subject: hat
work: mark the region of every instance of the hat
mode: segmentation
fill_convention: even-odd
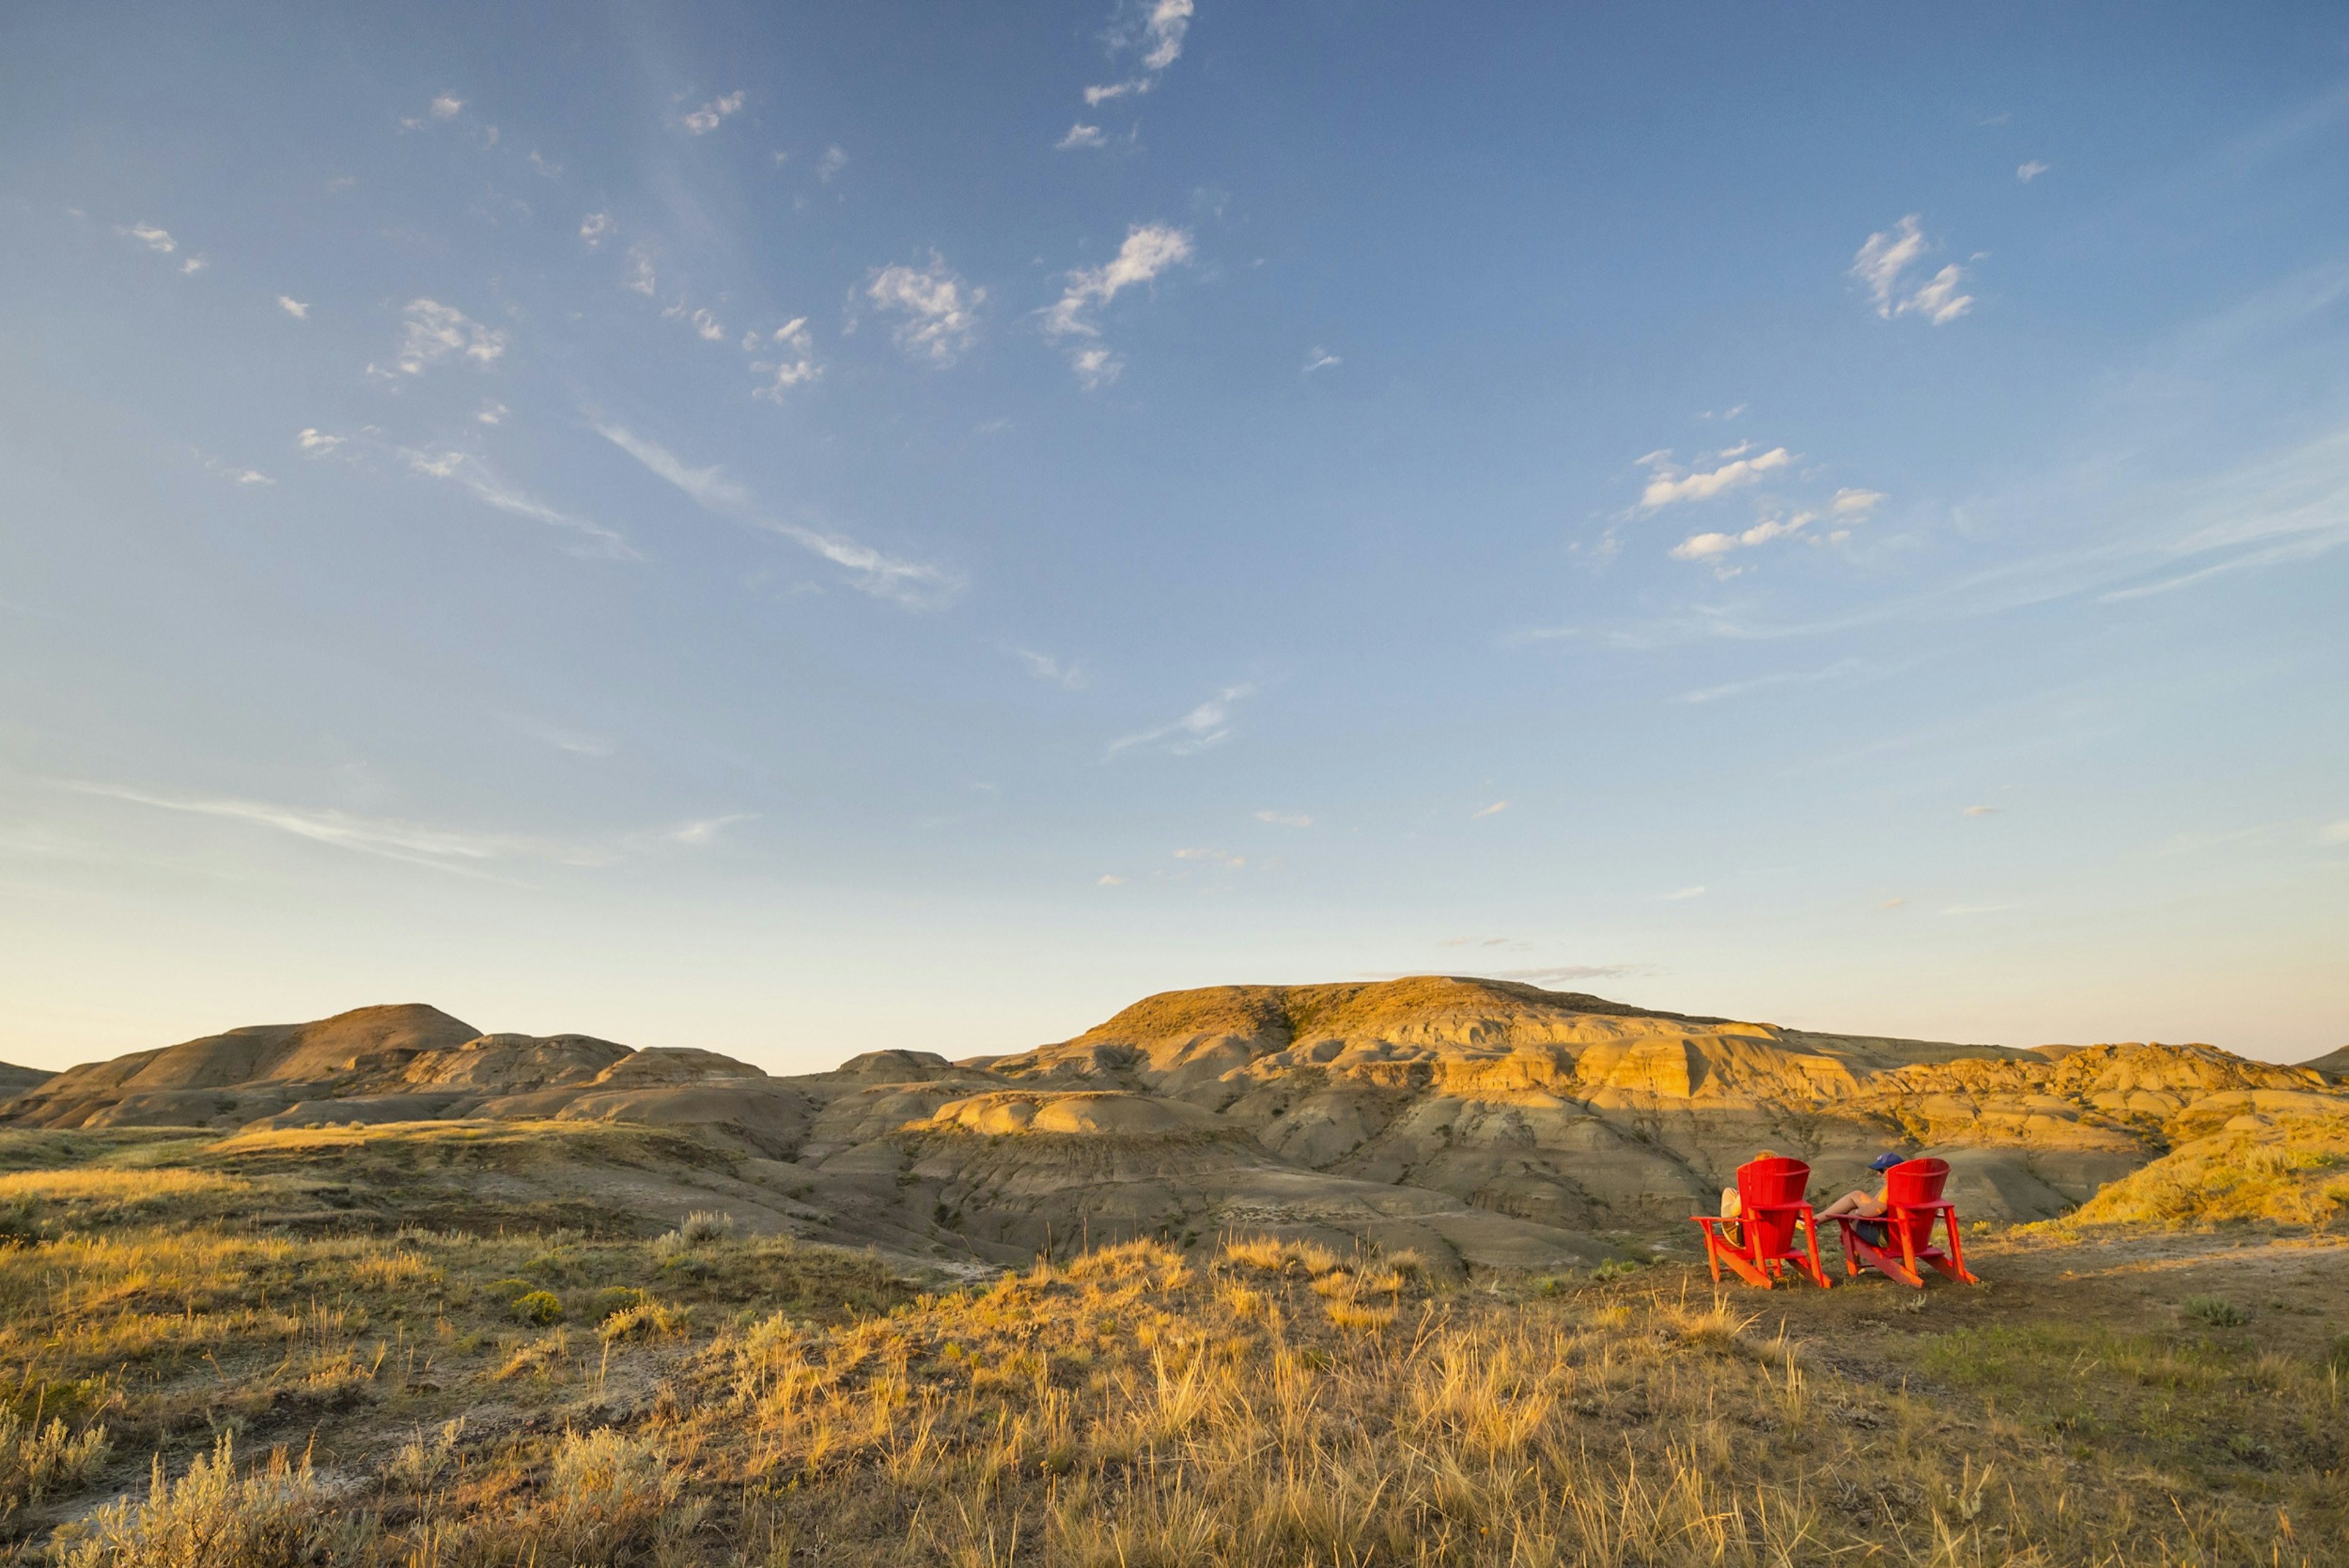
[[[1870,1163],[1870,1170],[1880,1173],[1888,1171],[1894,1167],[1905,1162],[1909,1157],[1899,1153],[1889,1151],[1880,1155]]]

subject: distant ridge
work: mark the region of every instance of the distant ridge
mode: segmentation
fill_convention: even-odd
[[[885,1247],[902,1254],[1019,1264],[1071,1235],[1188,1237],[1257,1232],[1416,1250],[1450,1266],[1542,1266],[1604,1254],[1609,1234],[1673,1224],[1712,1204],[1737,1165],[1764,1146],[1808,1159],[1822,1191],[1857,1183],[1880,1150],[1931,1151],[1952,1164],[1951,1193],[1971,1216],[2013,1220],[2059,1215],[2181,1142],[2220,1130],[2261,1138],[2293,1119],[2349,1117],[2343,1051],[2300,1068],[2251,1062],[2209,1045],[2106,1044],[2032,1050],[1794,1029],[1464,975],[1371,982],[1203,987],[1148,995],[1070,1038],[1003,1057],[877,1050],[823,1072],[782,1078],[708,1050],[634,1047],[589,1036],[491,1034],[423,1004],[362,1008],[313,1023],[242,1027],[39,1079],[0,1107],[0,1123],[42,1128],[180,1127],[223,1135],[223,1159],[321,1163],[361,1136],[411,1136],[444,1150],[473,1136],[451,1126],[507,1123],[506,1147],[543,1151],[543,1170],[500,1166],[491,1184],[537,1182],[551,1200],[585,1191],[667,1191],[661,1203],[724,1207],[761,1227]],[[661,1178],[578,1164],[579,1123],[633,1125],[667,1140]]]

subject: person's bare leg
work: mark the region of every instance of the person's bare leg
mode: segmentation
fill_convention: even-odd
[[[1883,1212],[1873,1194],[1861,1191],[1854,1191],[1837,1200],[1824,1210],[1816,1211],[1821,1219],[1831,1219],[1847,1215],[1861,1217],[1876,1217]]]

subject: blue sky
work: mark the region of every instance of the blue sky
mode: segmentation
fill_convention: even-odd
[[[1467,972],[1809,1026],[1999,1042],[2191,1037],[2299,1060],[2349,1035],[2349,16],[2335,6],[2004,9],[1154,5],[567,7],[17,7],[0,36],[0,1057],[53,1067],[228,1026],[418,998],[481,1025],[724,1049],[784,1070],[885,1045],[977,1053],[1064,1037],[1151,989]]]

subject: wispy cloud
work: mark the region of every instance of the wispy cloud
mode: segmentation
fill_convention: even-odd
[[[312,809],[244,799],[186,796],[98,783],[78,783],[67,786],[80,793],[124,801],[153,809],[247,824],[355,852],[460,874],[480,874],[493,861],[528,861],[585,867],[605,865],[661,845],[702,846],[713,842],[725,825],[749,819],[743,813],[618,834],[588,842],[566,841],[526,834],[474,832],[397,819],[364,815],[333,809]]]
[[[1971,818],[1999,814],[2004,810],[2001,807],[1991,805],[1971,805],[1962,809],[1962,815]]]
[[[1257,820],[1273,825],[1297,829],[1310,828],[1313,824],[1313,818],[1306,813],[1270,810],[1257,810],[1253,815]]]
[[[1512,802],[1506,799],[1500,799],[1493,802],[1471,813],[1471,820],[1479,820],[1492,817],[1511,810]]]
[[[175,254],[180,249],[180,243],[168,230],[143,222],[117,229],[118,232],[135,240],[155,253],[168,255]],[[202,258],[191,255],[182,259],[179,270],[186,275],[202,271],[208,263]]]
[[[1152,748],[1184,756],[1224,743],[1232,735],[1232,707],[1255,695],[1254,685],[1244,683],[1226,686],[1178,718],[1143,731],[1112,741],[1107,748],[1107,756],[1114,757],[1137,748]]]
[[[629,273],[623,283],[624,287],[649,297],[655,294],[657,287],[657,276],[651,254],[642,244],[630,246],[628,253],[630,266]]]
[[[1975,303],[1971,295],[1960,293],[1964,280],[1963,267],[1949,263],[1920,284],[1911,283],[1908,270],[1931,249],[1922,232],[1920,215],[1910,213],[1890,230],[1871,233],[1856,255],[1849,272],[1869,292],[1880,317],[1889,320],[1905,315],[1918,314],[1935,325],[1945,325],[1966,314]]]
[[[415,474],[454,483],[495,510],[542,524],[579,534],[583,542],[569,547],[572,553],[613,559],[638,559],[637,554],[616,531],[591,520],[563,511],[507,484],[484,459],[451,449],[435,453],[402,449],[398,453]]]
[[[1077,122],[1053,145],[1056,150],[1064,150],[1103,148],[1108,140],[1101,127]]]
[[[746,489],[723,476],[719,467],[690,469],[665,448],[614,423],[594,422],[599,434],[708,511],[739,523],[776,534],[847,571],[852,584],[864,592],[913,608],[940,608],[958,596],[966,583],[959,575],[934,564],[897,560],[846,536],[774,518],[759,510]]]
[[[1097,886],[1109,887],[1123,885],[1127,881],[1124,877],[1112,873],[1104,873],[1097,879]]]
[[[1301,375],[1309,376],[1320,369],[1343,365],[1342,358],[1318,346],[1308,350],[1300,371]]]
[[[309,304],[298,301],[286,294],[280,294],[275,301],[286,314],[296,319],[306,319],[311,307]]]
[[[1065,664],[1046,654],[1024,647],[1016,647],[1012,651],[1032,677],[1045,684],[1073,691],[1086,689],[1091,684],[1091,677],[1081,665],[1072,662]]]
[[[1150,92],[1160,75],[1179,59],[1195,10],[1194,0],[1146,0],[1110,31],[1112,57],[1139,53],[1139,70],[1135,76],[1118,82],[1087,87],[1083,95],[1089,106]]]
[[[825,151],[817,160],[815,170],[819,182],[828,186],[843,172],[850,161],[849,157],[840,146],[827,147]]]
[[[1672,558],[1686,561],[1713,560],[1738,549],[1756,547],[1796,533],[1817,518],[1815,512],[1802,511],[1787,516],[1766,516],[1747,529],[1737,532],[1708,531],[1692,535],[1670,551]]]
[[[598,247],[613,230],[614,222],[609,212],[599,211],[586,214],[583,219],[578,232],[579,239],[591,249]]]
[[[256,469],[226,463],[216,458],[198,453],[201,464],[205,470],[241,486],[274,486],[276,482],[273,478]]]
[[[2327,825],[2320,830],[2320,839],[2326,843],[2340,844],[2349,844],[2349,818]]]
[[[899,263],[874,272],[866,285],[865,296],[876,309],[899,317],[893,328],[893,340],[905,354],[941,366],[950,366],[977,341],[979,306],[986,301],[986,289],[967,284],[934,250],[926,269]]]
[[[1705,885],[1697,884],[1658,895],[1659,900],[1662,902],[1680,902],[1702,896],[1709,891]]]
[[[1743,696],[1753,692],[1783,686],[1808,684],[1837,678],[1863,668],[1863,662],[1857,658],[1847,658],[1815,671],[1774,673],[1682,693],[1671,699],[1680,704],[1700,705]]]
[[[446,121],[454,119],[464,108],[463,100],[450,93],[442,93],[435,98],[429,105],[429,113],[432,120]]]
[[[1217,849],[1197,848],[1182,848],[1172,851],[1174,859],[1188,861],[1204,861],[1220,865],[1229,869],[1244,869],[1247,862],[1245,856]]]
[[[495,364],[506,351],[506,332],[481,325],[458,310],[426,297],[412,301],[403,311],[403,341],[392,366],[400,375],[414,377],[453,355],[485,368]],[[369,371],[379,376],[387,373],[370,365]]]
[[[1757,483],[1764,475],[1786,467],[1793,459],[1786,448],[1779,447],[1754,456],[1736,456],[1712,468],[1683,472],[1673,464],[1670,451],[1652,452],[1639,461],[1651,469],[1651,476],[1642,490],[1640,506],[1645,511],[1682,502],[1708,500],[1727,491]]]
[[[823,376],[823,368],[813,358],[812,340],[804,317],[798,317],[777,328],[763,344],[755,346],[767,357],[754,358],[750,367],[756,374],[770,377],[766,385],[753,388],[752,397],[781,404],[789,388],[812,383]]]
[[[726,119],[740,111],[745,102],[745,94],[739,89],[731,94],[718,98],[682,116],[677,123],[689,134],[698,137],[716,130]]]
[[[2051,170],[2052,165],[2044,161],[2033,160],[2025,162],[2019,166],[2016,171],[2017,181],[2027,184],[2041,175]]]
[[[1148,284],[1171,267],[1189,262],[1194,253],[1190,232],[1164,224],[1152,223],[1131,226],[1116,257],[1099,268],[1074,270],[1066,274],[1062,298],[1043,313],[1043,332],[1051,339],[1097,339],[1101,333],[1094,315],[1128,287]],[[1071,364],[1089,389],[1115,379],[1123,363],[1098,343],[1080,342],[1071,347]]]
[[[323,432],[316,428],[305,428],[295,438],[297,445],[304,452],[316,456],[324,456],[331,453],[345,444],[346,438]]]

